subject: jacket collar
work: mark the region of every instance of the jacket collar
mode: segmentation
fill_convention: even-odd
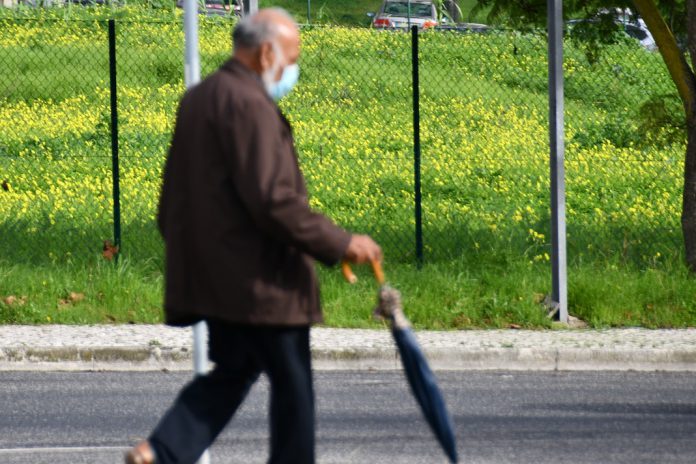
[[[275,107],[282,121],[287,128],[292,131],[291,126],[289,122],[278,106],[276,102],[271,99],[266,90],[262,80],[259,75],[235,58],[233,57],[224,62],[221,68],[224,71],[239,75],[246,79],[257,83],[259,89]]]
[[[236,74],[240,75],[246,79],[256,82],[261,88],[265,94],[265,89],[261,78],[258,74],[243,64],[238,60],[236,58],[232,57],[225,62],[221,67],[222,70]]]

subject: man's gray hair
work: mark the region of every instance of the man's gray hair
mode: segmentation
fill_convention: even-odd
[[[275,21],[270,20],[270,15],[267,14],[259,16],[258,12],[241,19],[235,26],[232,37],[234,50],[241,49],[248,49],[252,50],[257,48],[264,43],[273,40],[286,26]],[[273,16],[287,19],[290,23],[295,24],[294,18],[284,9],[275,7],[265,9],[266,12],[274,13]]]

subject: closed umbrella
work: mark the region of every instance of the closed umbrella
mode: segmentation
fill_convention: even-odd
[[[451,463],[458,462],[455,437],[451,420],[435,377],[410,327],[410,323],[403,313],[400,292],[386,284],[380,262],[373,261],[372,266],[375,277],[380,286],[378,297],[378,305],[374,312],[375,316],[388,320],[391,326],[391,332],[398,348],[404,371],[414,395],[427,421]],[[343,276],[351,283],[358,281],[347,262],[343,262],[342,267]]]

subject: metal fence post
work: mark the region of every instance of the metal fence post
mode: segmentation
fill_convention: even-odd
[[[565,205],[564,137],[564,91],[563,68],[563,33],[562,0],[548,0],[547,6],[548,22],[548,32],[549,112],[550,162],[551,206],[551,230],[552,248],[551,252],[552,270],[552,298],[559,320],[564,323],[568,321],[567,294],[566,224]]]
[[[114,260],[117,261],[122,247],[121,242],[120,186],[119,153],[118,119],[117,102],[117,82],[115,26],[115,20],[111,19],[108,22],[109,59],[110,91],[111,133],[112,168],[113,194],[113,213],[114,245],[120,250],[114,256]]]
[[[413,129],[414,151],[414,187],[415,221],[416,257],[418,267],[421,267],[423,263],[423,242],[422,219],[421,175],[421,156],[420,133],[420,112],[419,89],[419,61],[418,38],[418,26],[411,26],[412,48],[412,69],[413,91]]]
[[[200,79],[200,61],[198,49],[198,6],[196,0],[184,0],[184,14],[185,54],[184,69],[185,85],[187,89],[199,83]],[[195,375],[202,375],[206,373],[207,369],[207,352],[205,348],[205,342],[207,327],[203,320],[194,325],[192,333],[193,337],[193,357],[194,371]],[[210,455],[207,449],[198,461],[199,464],[210,464]]]

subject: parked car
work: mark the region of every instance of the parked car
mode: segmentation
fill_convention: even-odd
[[[231,15],[241,16],[242,14],[241,2],[236,0],[204,0],[204,2],[198,2],[199,6],[199,13],[208,15],[209,16],[227,16]],[[183,8],[184,0],[177,0],[177,7]]]
[[[614,23],[618,26],[629,36],[637,40],[643,48],[652,51],[657,50],[657,45],[646,24],[643,19],[635,15],[629,9],[623,10],[617,9],[615,13],[608,10],[603,10],[599,13],[605,15],[612,14]],[[567,21],[570,33],[572,33],[572,29],[579,24],[592,24],[601,22],[599,17],[587,19],[576,19]]]
[[[476,23],[463,22],[461,23],[454,23],[450,24],[444,23],[437,26],[433,29],[440,31],[445,31],[465,33],[488,33],[494,30],[486,24]]]
[[[380,10],[374,17],[372,22],[373,28],[404,29],[414,25],[422,29],[436,27],[439,23],[437,16],[437,11],[434,4],[431,0],[385,0]]]
[[[640,42],[641,46],[651,51],[657,50],[657,45],[644,20],[639,18],[637,22],[633,23],[623,23],[624,30],[627,34]]]

